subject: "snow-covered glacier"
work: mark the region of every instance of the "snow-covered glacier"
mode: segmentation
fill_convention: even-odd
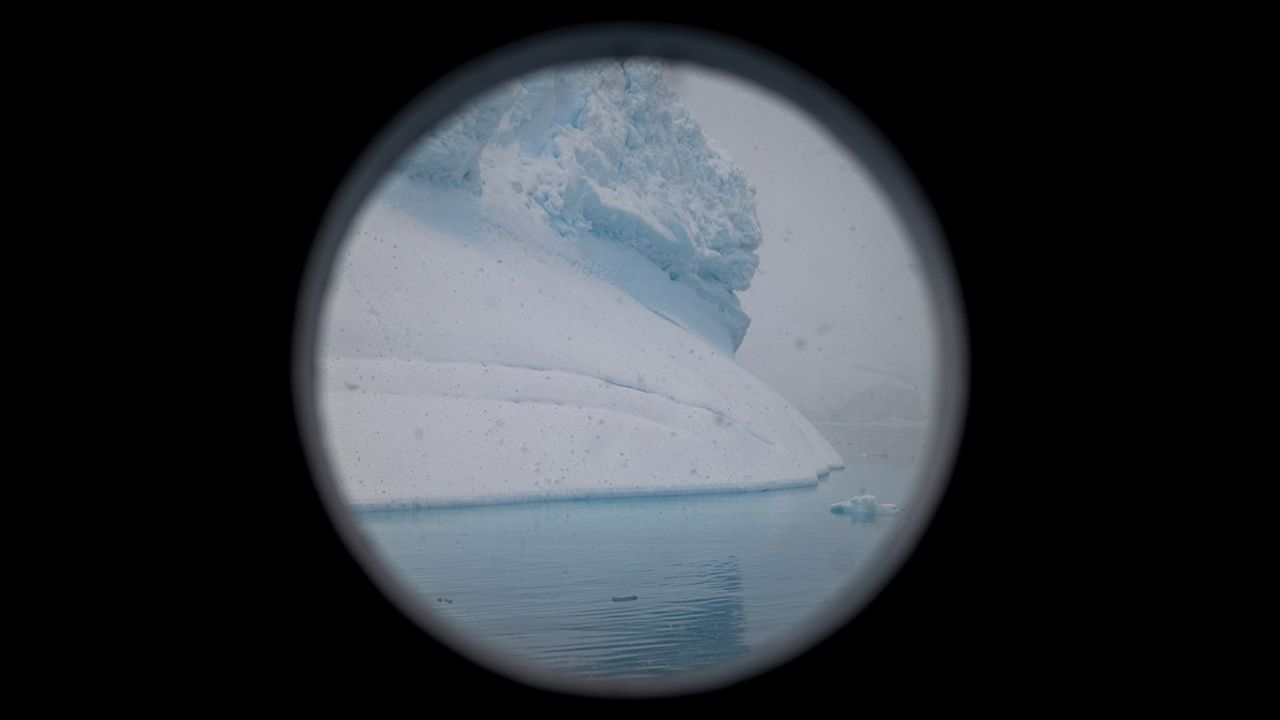
[[[361,209],[337,261],[324,311],[319,358],[321,420],[336,476],[349,502],[358,506],[447,505],[545,499],[762,489],[813,484],[843,461],[795,407],[738,365],[733,356],[751,324],[736,295],[750,286],[762,239],[751,185],[667,87],[660,63],[628,59],[546,70],[507,84],[467,105],[408,153]]]

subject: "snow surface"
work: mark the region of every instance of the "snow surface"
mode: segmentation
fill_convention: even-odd
[[[446,505],[560,498],[763,489],[813,484],[843,461],[814,427],[788,402],[737,364],[733,356],[750,324],[735,294],[752,282],[761,238],[752,189],[742,174],[671,94],[659,64],[626,60],[544,72],[512,83],[475,102],[414,148],[359,214],[342,252],[327,302],[320,355],[321,416],[342,489],[356,505]]]

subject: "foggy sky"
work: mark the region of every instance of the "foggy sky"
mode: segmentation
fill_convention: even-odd
[[[739,362],[814,419],[828,418],[856,392],[884,384],[918,390],[926,407],[931,407],[932,381],[936,365],[933,322],[927,303],[926,289],[906,232],[870,173],[826,130],[786,100],[735,77],[693,66],[669,65],[666,79],[709,136],[727,151],[757,189],[757,210],[764,236],[758,272],[750,288],[739,295],[752,323],[737,355]]]

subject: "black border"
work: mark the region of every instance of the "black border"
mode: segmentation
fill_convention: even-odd
[[[242,243],[207,250],[230,270],[251,266],[253,273],[230,272],[214,307],[231,319],[224,331],[239,397],[216,424],[229,430],[220,448],[234,455],[249,490],[211,501],[220,521],[215,539],[222,589],[207,607],[175,596],[175,627],[196,664],[229,650],[233,687],[248,683],[280,693],[319,691],[358,698],[415,689],[438,698],[503,698],[524,704],[601,705],[530,689],[472,667],[423,635],[385,600],[353,560],[329,522],[311,481],[294,417],[291,372],[294,310],[308,253],[330,199],[367,144],[425,85],[478,53],[564,22],[549,21],[379,28],[363,39],[291,37],[289,45],[259,44],[237,60],[235,43],[224,49],[234,66],[212,134],[227,117],[235,124],[233,161],[239,161],[207,204],[235,213]],[[984,694],[1041,678],[1051,663],[1053,598],[1031,570],[1041,557],[1027,522],[1011,520],[1010,509],[1022,507],[1032,480],[1009,468],[1032,458],[1025,441],[1037,433],[1008,418],[1035,401],[1027,397],[1043,346],[1027,347],[1008,336],[1039,321],[1038,297],[1007,279],[1028,240],[1045,222],[1021,201],[1035,195],[1023,158],[1052,142],[1031,119],[1030,89],[1052,78],[1040,76],[1040,57],[995,31],[923,34],[894,26],[807,18],[694,24],[734,34],[788,58],[847,97],[888,137],[922,185],[943,226],[967,306],[973,362],[966,429],[949,490],[914,556],[859,618],[808,654],[765,676],[705,695],[648,704],[723,707],[723,703],[878,692],[881,697],[907,697],[930,690]]]

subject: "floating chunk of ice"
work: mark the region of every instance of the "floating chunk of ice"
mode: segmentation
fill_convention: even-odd
[[[872,515],[892,514],[900,512],[900,508],[895,504],[887,503],[878,503],[875,496],[867,494],[855,496],[849,500],[833,504],[830,509],[833,514]]]

